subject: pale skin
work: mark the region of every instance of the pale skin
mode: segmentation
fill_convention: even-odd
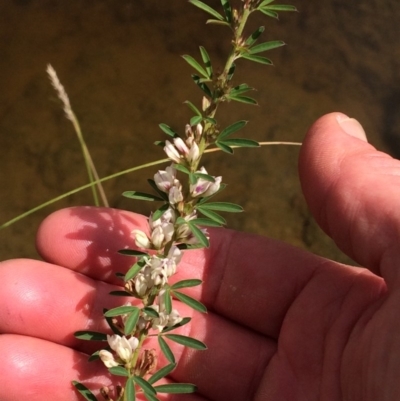
[[[205,281],[201,288],[193,288],[188,294],[198,298],[209,307],[208,315],[194,314],[192,322],[181,332],[206,342],[210,350],[194,352],[174,347],[179,366],[167,380],[197,383],[199,390],[196,395],[165,396],[162,400],[201,401],[395,401],[400,399],[400,173],[400,162],[376,150],[357,133],[357,123],[336,112],[321,118],[310,128],[300,153],[299,172],[305,198],[316,220],[339,247],[364,268],[345,266],[271,239],[222,229],[211,231],[211,249],[187,252],[174,280],[197,277]],[[37,246],[43,261],[11,260],[0,263],[0,378],[0,400],[5,401],[74,401],[79,399],[69,381],[76,379],[95,389],[111,383],[101,362],[87,363],[87,354],[95,350],[87,343],[74,339],[73,332],[84,329],[100,330],[102,309],[117,306],[122,299],[106,295],[120,284],[113,272],[127,270],[133,259],[116,254],[116,250],[133,245],[130,230],[145,226],[144,217],[127,212],[110,209],[77,208],[58,211],[43,222],[37,235]],[[180,307],[181,313],[188,316],[190,310]],[[345,120],[341,127],[337,120],[337,116]]]

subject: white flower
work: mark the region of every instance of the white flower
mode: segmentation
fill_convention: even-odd
[[[170,141],[166,140],[164,150],[168,157],[173,161],[179,164],[181,160],[180,154],[179,153],[172,143]]]
[[[162,191],[166,193],[168,193],[170,189],[174,184],[174,182],[176,178],[176,169],[174,168],[174,164],[171,164],[171,166],[166,167],[166,170],[160,170],[155,174],[154,179],[155,182],[158,188]]]
[[[199,158],[200,154],[199,148],[196,142],[193,142],[191,146],[188,154],[187,157],[186,157],[189,162],[195,161]]]
[[[177,186],[178,185],[175,185],[170,188],[168,196],[169,202],[170,204],[174,205],[182,201],[183,199],[183,194],[181,189],[181,185]]]
[[[106,367],[109,368],[114,367],[119,365],[119,363],[117,361],[116,362],[112,353],[106,350],[100,350],[99,355],[100,358]]]
[[[136,229],[132,231],[132,233],[134,237],[136,246],[140,248],[148,249],[151,248],[151,243],[149,239],[146,234],[143,231]]]
[[[175,147],[181,155],[185,156],[189,153],[189,149],[188,147],[182,139],[183,138],[177,137],[173,139]]]
[[[202,178],[198,178],[195,184],[190,184],[190,192],[192,197],[203,196],[210,196],[219,190],[221,183],[222,177],[220,176],[218,177],[214,177],[214,182],[206,180]],[[201,169],[197,171],[197,173],[208,174],[205,168],[201,166]]]
[[[139,344],[139,340],[133,336],[128,339],[124,336],[120,336],[115,334],[116,335],[107,335],[107,340],[111,349],[115,351],[118,355],[121,360],[125,362],[130,362],[133,353]]]

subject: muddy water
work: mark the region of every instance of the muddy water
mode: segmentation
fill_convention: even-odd
[[[204,25],[206,15],[182,0],[118,0],[57,1],[53,0],[12,0],[0,4],[0,223],[86,182],[85,168],[73,130],[66,119],[45,74],[46,64],[52,63],[69,94],[100,176],[104,176],[163,156],[162,151],[151,143],[164,137],[157,125],[162,121],[181,131],[191,114],[182,101],[188,99],[199,105],[200,93],[190,79],[191,70],[179,56],[188,53],[197,56],[198,46],[203,44],[208,50],[216,67],[222,65],[227,48],[224,42],[228,37],[222,27]],[[242,80],[259,90],[256,94],[260,107],[226,105],[221,112],[221,121],[227,124],[239,119],[248,119],[247,136],[262,141],[274,140],[301,141],[309,125],[319,116],[330,111],[341,111],[360,120],[366,128],[371,143],[396,156],[400,154],[398,121],[400,49],[398,45],[400,9],[396,0],[370,0],[366,2],[349,2],[345,0],[309,0],[305,2],[293,1],[302,13],[281,15],[281,21],[253,19],[254,29],[261,23],[266,25],[265,40],[282,39],[290,45],[269,53],[275,64],[273,68],[243,62],[238,65],[237,84]],[[247,212],[229,219],[231,227],[271,236],[341,261],[347,260],[315,224],[303,200],[297,176],[298,147],[270,147],[250,151],[240,150],[235,158],[220,154],[207,157],[208,170],[214,174],[221,174],[229,185],[224,196],[243,205]],[[0,232],[0,259],[15,257],[37,257],[34,246],[35,231],[42,218],[58,208],[92,203],[90,191],[84,191],[48,207]],[[126,200],[119,194],[128,189],[145,190],[147,177],[155,172],[147,169],[145,177],[134,173],[106,182],[105,187],[111,206],[148,213],[143,204]]]

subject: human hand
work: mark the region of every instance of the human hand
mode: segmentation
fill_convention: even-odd
[[[164,397],[169,401],[249,401],[345,401],[400,400],[400,386],[396,377],[400,367],[399,304],[399,214],[396,202],[400,194],[398,174],[400,163],[377,151],[366,142],[345,134],[337,121],[335,113],[323,117],[310,129],[302,149],[300,159],[300,177],[307,202],[320,225],[348,255],[370,270],[341,265],[274,240],[224,229],[211,231],[211,249],[187,252],[174,279],[201,278],[204,286],[192,288],[188,294],[201,300],[210,308],[207,315],[194,314],[191,324],[181,328],[209,345],[209,351],[192,352],[174,345],[179,365],[169,379],[184,382],[194,382],[199,388],[198,394]],[[70,382],[76,379],[95,389],[111,383],[102,362],[87,363],[87,355],[94,351],[92,344],[75,340],[73,333],[78,330],[103,330],[102,309],[120,305],[121,298],[107,295],[121,283],[114,276],[115,271],[125,271],[132,263],[131,259],[116,253],[120,249],[133,246],[131,230],[145,225],[145,217],[113,209],[73,208],[55,212],[44,221],[38,232],[37,247],[45,262],[28,260],[10,260],[0,264],[0,354],[2,358],[0,396],[1,401],[42,400],[71,401],[80,399]],[[348,129],[358,125],[352,120],[345,120]],[[181,305],[184,314],[192,313]]]

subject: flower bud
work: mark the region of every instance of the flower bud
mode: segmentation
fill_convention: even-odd
[[[176,148],[175,147],[170,141],[166,140],[164,148],[164,150],[168,157],[173,161],[179,164],[181,160],[180,155]]]
[[[140,248],[148,249],[151,248],[151,243],[149,239],[145,233],[143,231],[135,229],[135,230],[132,231],[132,233],[134,237],[136,246]]]

